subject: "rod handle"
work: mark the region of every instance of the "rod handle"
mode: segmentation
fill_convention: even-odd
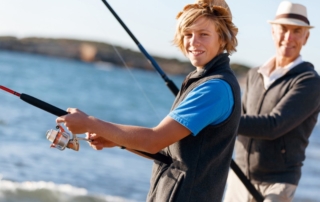
[[[69,113],[65,111],[52,105],[45,102],[29,95],[23,93],[20,95],[20,99],[32,105],[50,113],[57,116],[62,116],[67,114]]]
[[[179,90],[175,84],[174,85],[173,81],[168,79],[166,82],[166,84],[167,86],[174,95],[174,96],[178,96],[177,95],[179,91]]]

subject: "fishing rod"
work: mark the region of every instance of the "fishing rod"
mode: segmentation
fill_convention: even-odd
[[[161,76],[170,90],[176,96],[179,91],[179,90],[172,80],[170,80],[155,60],[145,49],[137,39],[132,33],[121,19],[113,9],[108,3],[107,1],[103,0],[102,1],[109,10],[121,25],[125,30],[138,47],[139,49],[153,66],[156,70]]]
[[[29,95],[22,93],[21,94],[8,88],[4,86],[0,85],[0,89],[1,89],[18,97],[22,100],[32,105],[50,113],[54,115],[59,116],[67,115],[69,113],[65,111],[52,105],[45,102]]]
[[[67,147],[68,148],[78,151],[79,149],[79,145],[78,140],[82,140],[91,141],[83,138],[79,138],[74,135],[70,135],[65,132],[62,127],[58,125],[57,128],[60,131],[50,130],[47,133],[47,139],[53,143],[52,147],[55,147],[61,150],[62,150]],[[59,116],[63,116],[68,114],[68,112],[41,100],[27,94],[21,93],[19,93],[8,88],[2,85],[0,85],[0,89],[1,89],[20,98],[22,100],[34,106],[50,113],[59,117]],[[160,153],[154,154],[152,154],[145,152],[134,150],[134,152],[135,152],[158,161],[163,162],[167,164],[171,164],[172,162],[171,158],[168,157]]]
[[[121,19],[109,4],[106,0],[102,0],[102,1],[105,5],[128,34],[131,38],[136,44],[140,50],[147,58],[162,77],[171,91],[176,97],[179,91],[179,90],[175,84],[169,79],[160,67],[153,58],[143,47],[137,39]],[[232,158],[230,166],[231,168],[236,174],[250,193],[255,199],[258,202],[263,202],[264,198],[256,189],[250,181],[244,174],[239,167],[234,161]]]

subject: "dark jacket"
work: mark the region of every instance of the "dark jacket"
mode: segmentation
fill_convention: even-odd
[[[233,92],[234,100],[234,107],[230,116],[222,123],[214,126],[210,125],[206,127],[195,136],[190,135],[164,149],[162,153],[172,158],[173,163],[169,165],[158,162],[154,163],[151,181],[151,187],[148,196],[148,201],[167,201],[190,202],[221,201],[223,194],[230,163],[236,135],[241,113],[241,98],[239,85],[234,75],[229,66],[229,59],[227,54],[220,54],[207,64],[204,71],[200,73],[195,71],[189,74],[183,83],[180,91],[173,105],[172,110],[196,87],[208,80],[213,79],[223,79],[230,85]]]
[[[236,162],[247,175],[250,179],[256,182],[283,183],[298,184],[301,174],[302,163],[305,158],[305,150],[308,144],[308,139],[317,121],[318,114],[320,109],[320,77],[314,69],[313,65],[307,62],[303,62],[289,71],[282,77],[277,80],[266,90],[264,88],[262,75],[257,72],[258,68],[255,68],[249,71],[247,79],[246,88],[243,97],[243,111],[244,115],[242,115],[239,128],[239,135],[236,142]]]

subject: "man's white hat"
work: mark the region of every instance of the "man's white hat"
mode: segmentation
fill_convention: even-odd
[[[281,2],[276,13],[276,18],[272,21],[267,21],[271,24],[284,24],[300,26],[304,27],[313,28],[313,26],[310,26],[310,23],[307,16],[307,11],[306,7],[300,4],[298,4],[292,3],[288,1],[284,1],[282,2]]]

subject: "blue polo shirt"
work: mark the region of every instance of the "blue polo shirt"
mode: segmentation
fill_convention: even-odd
[[[169,116],[190,130],[193,134],[195,136],[204,128],[209,125],[215,125],[220,123],[227,119],[230,115],[233,109],[234,101],[232,90],[229,84],[223,80],[219,79],[212,79],[203,83],[192,90],[187,96],[174,110],[169,113]]]

